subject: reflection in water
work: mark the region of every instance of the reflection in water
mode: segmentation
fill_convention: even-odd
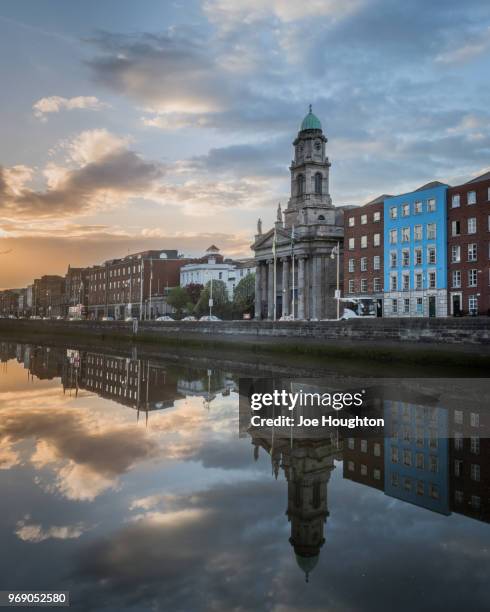
[[[84,390],[90,391],[105,399],[112,400],[136,410],[139,418],[139,413],[152,411],[173,407],[176,400],[182,399],[188,396],[201,396],[205,406],[209,407],[210,402],[219,395],[226,396],[236,389],[236,381],[231,375],[221,371],[208,369],[204,371],[192,368],[184,369],[150,360],[138,358],[136,353],[131,357],[85,351],[8,343],[2,342],[0,346],[0,360],[4,364],[4,372],[9,359],[15,359],[24,366],[30,376],[43,380],[61,379],[64,392]]]
[[[13,559],[17,559],[15,577],[7,566],[1,570],[11,581],[7,588],[35,585],[40,558],[34,550],[39,549],[56,584],[69,584],[81,609],[263,609],[283,608],[292,610],[321,609],[337,585],[335,609],[404,609],[405,581],[399,578],[399,607],[369,600],[368,593],[351,588],[350,565],[334,565],[348,545],[349,533],[338,530],[344,521],[354,530],[354,520],[371,525],[372,538],[366,528],[354,545],[399,538],[400,525],[391,526],[385,517],[393,506],[412,522],[432,520],[434,531],[443,529],[439,520],[450,521],[462,514],[480,522],[468,521],[460,528],[464,542],[467,534],[476,542],[488,538],[490,517],[490,416],[485,409],[441,405],[385,396],[380,401],[386,429],[363,436],[333,428],[318,439],[303,439],[250,429],[248,440],[238,440],[236,406],[240,368],[231,364],[228,372],[216,370],[205,363],[140,358],[136,351],[128,355],[0,342],[0,476],[16,472],[13,479],[0,481],[13,503],[3,519],[2,538]],[[473,566],[468,581],[469,610],[480,609],[478,574]],[[213,606],[191,597],[190,583],[205,581]],[[252,585],[264,578],[269,600],[251,599]],[[432,534],[411,533],[422,552]],[[382,571],[392,572],[393,559],[388,554]],[[373,527],[373,504],[383,524]],[[465,558],[467,566],[478,555],[472,549]],[[284,476],[288,493],[274,482]],[[458,548],[452,558],[457,565],[462,553]],[[238,577],[246,584],[248,592],[240,589]],[[441,585],[441,601],[448,595]],[[68,577],[65,566],[73,566]]]
[[[325,541],[324,534],[324,524],[329,514],[327,504],[327,487],[334,464],[334,457],[339,458],[339,441],[333,434],[329,438],[318,440],[306,440],[294,441],[287,439],[274,440],[273,435],[270,440],[259,437],[251,437],[254,445],[254,456],[257,460],[260,446],[270,454],[274,474],[277,480],[279,468],[283,468],[288,487],[288,504],[286,513],[291,525],[291,536],[289,540],[293,548],[298,565],[305,574],[306,581],[318,562],[320,550]]]
[[[324,524],[329,515],[327,489],[335,459],[343,461],[343,477],[382,491],[388,496],[448,516],[453,511],[490,523],[490,413],[480,405],[456,409],[385,399],[386,390],[381,388],[373,402],[375,406],[381,404],[385,422],[385,429],[374,437],[370,433],[350,435],[333,428],[321,439],[286,436],[282,428],[280,434],[271,426],[269,436],[264,436],[265,428],[249,428],[256,460],[261,446],[270,456],[273,472],[276,478],[282,466],[288,485],[288,507],[286,513],[291,524],[290,542],[294,547],[297,563],[304,572],[307,582],[310,573],[318,562],[320,549],[325,541]],[[273,390],[272,381],[265,381],[271,388],[260,387],[261,392]],[[298,387],[312,391],[312,387],[303,382]],[[259,388],[255,381],[254,392]],[[326,390],[317,386],[316,391]]]

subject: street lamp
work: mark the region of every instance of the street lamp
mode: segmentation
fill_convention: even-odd
[[[210,295],[208,304],[209,306],[209,316],[212,317],[213,299],[213,277],[212,272],[208,270],[208,274],[210,274]]]
[[[339,240],[336,246],[332,250],[330,255],[333,260],[336,256],[336,260],[337,258],[336,265],[336,286],[335,297],[337,301],[337,319],[340,319],[340,245]]]

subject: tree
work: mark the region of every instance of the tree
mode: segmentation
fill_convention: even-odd
[[[242,317],[244,313],[249,313],[253,317],[255,297],[255,274],[251,273],[240,280],[234,291],[233,306],[234,313]]]
[[[228,292],[225,283],[219,280],[213,280],[213,303],[212,314],[222,318],[229,318],[231,315],[231,304],[228,297]],[[209,281],[202,290],[199,300],[196,305],[195,311],[198,316],[209,314],[209,307],[210,289],[211,281]]]
[[[190,299],[189,301],[194,305],[199,301],[200,296],[203,289],[204,288],[202,284],[194,283],[190,283],[185,288],[187,292]]]
[[[176,287],[171,289],[167,297],[167,302],[170,306],[176,310],[177,319],[182,316],[182,312],[190,300],[189,295],[185,288],[181,287]]]

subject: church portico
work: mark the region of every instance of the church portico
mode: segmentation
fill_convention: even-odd
[[[337,287],[336,268],[336,254],[332,252],[337,244],[337,240],[328,246],[313,245],[302,251],[300,237],[295,239],[294,252],[290,236],[285,239],[276,231],[276,257],[260,259],[256,258],[256,297],[255,310],[257,319],[274,319],[274,287],[275,293],[276,319],[287,317],[298,319],[311,319],[334,318],[336,313],[335,291]],[[283,252],[289,250],[289,255]]]
[[[330,163],[324,152],[327,139],[324,135],[319,121],[312,112],[310,107],[310,111],[304,119],[299,133],[293,144],[295,148],[295,157],[290,166],[291,178],[291,197],[283,213],[279,204],[275,226],[266,233],[262,233],[262,224],[259,220],[253,246],[257,270],[255,315],[257,319],[277,319],[281,318],[310,319],[336,318],[337,314],[337,303],[335,292],[342,279],[337,276],[337,257],[342,258],[343,234],[343,210],[334,208],[329,193],[329,175]]]

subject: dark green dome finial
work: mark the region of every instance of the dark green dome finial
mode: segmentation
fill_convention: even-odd
[[[301,126],[300,131],[307,130],[321,130],[322,128],[320,120],[316,116],[312,111],[312,105],[310,104],[308,113],[303,120]]]

